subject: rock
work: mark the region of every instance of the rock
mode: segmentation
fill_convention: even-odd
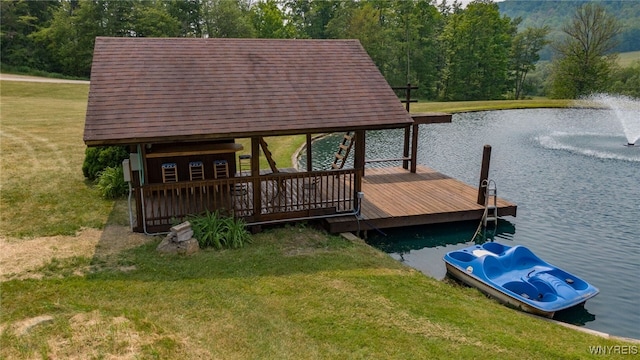
[[[198,241],[194,238],[179,242],[174,240],[175,238],[170,234],[157,246],[157,251],[164,253],[173,254],[180,254],[189,255],[199,251],[199,246]]]
[[[193,230],[189,229],[188,231],[183,231],[176,234],[176,241],[179,242],[186,241],[192,238],[194,233]]]
[[[170,232],[157,247],[157,251],[164,253],[177,254],[184,254],[188,255],[197,252],[199,249],[199,244],[197,240],[193,238],[193,231],[189,222],[187,221],[175,226],[170,229]]]

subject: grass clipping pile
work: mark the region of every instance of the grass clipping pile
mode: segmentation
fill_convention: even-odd
[[[5,281],[13,279],[39,279],[45,276],[44,268],[53,262],[82,258],[105,260],[125,250],[137,247],[153,240],[153,238],[140,234],[130,232],[126,226],[109,225],[104,230],[90,229],[84,229],[74,236],[60,236],[42,237],[30,239],[8,239],[0,236],[0,281]],[[75,270],[77,275],[81,275],[90,269],[79,268]],[[124,268],[120,270],[129,270]]]

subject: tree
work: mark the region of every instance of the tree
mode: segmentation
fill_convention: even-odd
[[[49,70],[50,59],[45,49],[37,44],[33,39],[32,34],[49,25],[55,11],[60,5],[58,1],[48,1],[2,0],[0,3],[0,31],[1,37],[0,46],[1,44],[0,53],[2,57],[2,63],[17,66],[25,66],[45,70]]]
[[[388,46],[388,33],[381,23],[381,9],[376,9],[371,2],[363,2],[361,3],[350,3],[339,11],[337,16],[332,19],[326,26],[326,33],[329,37],[336,38],[354,38],[359,40],[362,45],[379,69],[384,73],[388,61],[389,49],[385,46]]]
[[[624,68],[614,70],[612,74],[612,84],[608,91],[614,93],[635,97],[640,99],[640,60],[639,60]]]
[[[228,38],[248,38],[255,36],[255,31],[249,18],[249,11],[245,3],[238,0],[204,0],[201,4],[203,27],[203,35],[213,38],[215,37]]]
[[[564,39],[552,44],[557,56],[553,62],[552,85],[551,97],[564,98],[575,98],[606,89],[611,71],[617,56],[609,53],[618,45],[615,39],[621,28],[616,18],[606,13],[603,7],[593,3],[586,3],[577,9],[570,23],[564,26],[562,30],[565,35]]]
[[[103,34],[99,25],[106,23],[99,13],[99,6],[92,2],[87,1],[77,4],[71,1],[63,1],[53,17],[50,26],[41,29],[32,35],[33,39],[41,46],[47,50],[51,58],[50,70],[69,75],[88,77],[90,72],[94,42],[95,37]]]
[[[251,19],[258,38],[294,38],[296,30],[292,23],[286,19],[284,12],[279,7],[275,0],[268,0],[259,2],[251,8]]]
[[[201,0],[172,0],[167,3],[167,10],[172,17],[179,21],[180,25],[180,35],[186,37],[202,37],[201,10]]]
[[[401,19],[403,26],[395,27],[396,42],[405,46],[394,46],[398,58],[404,58],[404,63],[408,59],[409,63],[402,68],[408,69],[407,82],[418,86],[417,95],[422,98],[435,99],[438,93],[437,86],[444,60],[442,56],[442,50],[441,43],[438,38],[438,34],[442,32],[444,25],[444,18],[430,0],[418,0],[411,2],[399,2],[398,6],[410,7],[404,9],[400,7],[400,12],[396,11],[397,16]],[[402,55],[399,50],[404,50]]]
[[[549,31],[547,27],[541,28],[528,28],[521,32],[515,35],[512,43],[510,56],[511,60],[511,75],[514,85],[514,99],[521,99],[523,89],[527,75],[531,71],[535,70],[536,64],[540,58],[539,51],[549,42],[545,39]]]
[[[180,21],[170,15],[164,3],[159,2],[155,4],[149,4],[139,3],[134,5],[132,28],[132,35],[138,37],[178,37],[181,33],[181,25]]]
[[[343,6],[349,5],[349,3],[354,1],[330,0],[315,1],[311,0],[288,0],[284,3],[291,13],[292,24],[296,27],[298,36],[303,38],[320,39],[324,39],[332,37],[327,33],[327,26],[334,17],[339,14],[339,10],[343,10]]]
[[[445,68],[443,72],[443,88],[442,99],[447,100],[481,100],[502,98],[508,87],[508,76],[509,54],[512,38],[516,32],[516,25],[507,17],[500,17],[498,6],[489,0],[476,0],[468,5],[466,9],[459,9],[448,17],[442,36],[445,50]]]

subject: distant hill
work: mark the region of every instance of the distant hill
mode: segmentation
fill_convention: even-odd
[[[640,1],[623,0],[506,0],[497,3],[502,14],[514,19],[518,17],[522,18],[521,28],[548,26],[551,30],[549,37],[550,41],[562,37],[561,28],[570,21],[577,7],[587,2],[596,3],[604,7],[606,11],[614,15],[622,23],[623,31],[618,38],[619,44],[614,52],[627,52],[640,50]],[[551,49],[544,49],[540,54],[542,59],[551,59]]]

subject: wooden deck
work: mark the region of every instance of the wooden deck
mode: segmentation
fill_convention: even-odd
[[[362,185],[364,196],[361,207],[361,213],[363,221],[359,221],[353,216],[326,219],[326,223],[329,231],[333,233],[362,230],[368,230],[376,228],[386,228],[475,220],[481,221],[485,207],[477,204],[478,193],[476,188],[424,166],[418,166],[416,174],[399,167],[376,168],[366,169]],[[503,199],[497,198],[498,216],[516,216],[516,205]]]

